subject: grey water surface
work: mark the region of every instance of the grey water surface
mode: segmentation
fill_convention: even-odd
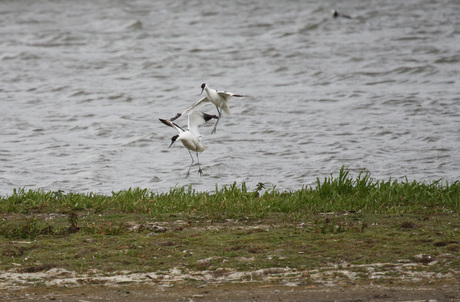
[[[166,192],[177,186],[190,186],[201,191],[243,181],[252,189],[260,182],[280,190],[296,190],[337,172],[343,165],[355,173],[365,169],[376,179],[438,180],[455,181],[460,179],[460,0],[321,1],[236,0],[216,1],[186,0],[177,1],[123,0],[80,1],[24,0],[2,0],[0,6],[0,196],[10,195],[15,188],[92,192],[105,194],[134,187],[147,188],[155,192]],[[212,123],[200,127],[207,150],[199,156],[204,176],[197,175],[198,166],[192,166],[191,178],[184,178],[191,161],[188,151],[179,143],[168,147],[175,130],[160,123],[158,118],[170,118],[200,99],[200,85],[205,82],[212,88],[248,95],[230,100],[231,115],[222,117],[216,134],[211,135]],[[331,9],[351,15],[352,19],[332,18]],[[202,110],[215,115],[215,106],[207,105]],[[177,121],[185,127],[186,117]]]

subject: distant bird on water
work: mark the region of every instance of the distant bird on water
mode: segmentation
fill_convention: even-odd
[[[222,110],[228,115],[230,114],[230,110],[228,105],[228,101],[233,97],[244,97],[244,95],[236,94],[230,92],[224,91],[219,91],[209,88],[204,82],[201,86],[202,90],[200,94],[206,91],[206,96],[190,107],[183,112],[178,114],[174,117],[169,120],[173,121],[181,116],[188,113],[193,110],[198,106],[205,103],[209,102],[213,103],[216,107],[218,113],[218,117],[213,129],[211,133],[215,133],[217,125],[222,115]]]
[[[180,133],[171,138],[171,143],[168,148],[172,146],[179,139],[182,143],[188,150],[192,160],[192,162],[186,174],[186,179],[190,174],[190,170],[194,162],[194,159],[191,152],[195,150],[199,167],[198,173],[201,175],[203,174],[199,161],[198,152],[202,152],[208,147],[201,143],[201,136],[198,130],[199,126],[214,118],[216,119],[219,118],[215,115],[211,115],[201,112],[196,111],[192,111],[188,113],[188,130],[186,131],[182,128],[176,124],[169,120],[159,119],[160,121],[166,125],[176,129]]]
[[[331,12],[334,18],[340,17],[350,19],[352,19],[352,17],[348,15],[345,15],[341,14],[336,10],[332,10]]]

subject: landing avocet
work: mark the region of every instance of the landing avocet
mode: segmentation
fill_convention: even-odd
[[[171,138],[171,143],[168,148],[172,146],[179,139],[182,143],[188,150],[192,160],[192,162],[186,174],[186,179],[190,174],[190,170],[194,162],[194,159],[192,155],[191,151],[195,151],[196,153],[199,168],[198,172],[201,176],[203,173],[199,161],[198,152],[202,152],[208,147],[201,143],[201,136],[198,130],[199,126],[214,118],[216,119],[219,118],[215,115],[211,115],[201,112],[196,111],[192,111],[188,113],[188,130],[185,130],[172,121],[163,119],[158,119],[163,123],[168,126],[175,128],[179,133]]]

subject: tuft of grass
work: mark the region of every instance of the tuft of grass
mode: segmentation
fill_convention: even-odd
[[[11,239],[33,239],[40,235],[44,235],[54,233],[55,231],[54,227],[49,224],[45,223],[36,217],[34,216],[28,216],[16,221],[10,222],[2,221],[0,224],[0,235],[6,238]]]

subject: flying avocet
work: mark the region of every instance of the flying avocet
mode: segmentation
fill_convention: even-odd
[[[172,122],[181,116],[186,114],[193,110],[198,106],[205,103],[210,102],[215,105],[218,113],[218,117],[213,129],[211,133],[215,133],[217,125],[222,115],[222,110],[228,115],[230,114],[230,110],[228,105],[228,101],[233,97],[244,97],[244,95],[236,94],[230,92],[224,91],[220,91],[209,88],[204,82],[201,86],[202,90],[200,94],[204,91],[206,91],[206,96],[190,107],[183,112],[182,113],[178,113],[175,117],[170,119]]]

